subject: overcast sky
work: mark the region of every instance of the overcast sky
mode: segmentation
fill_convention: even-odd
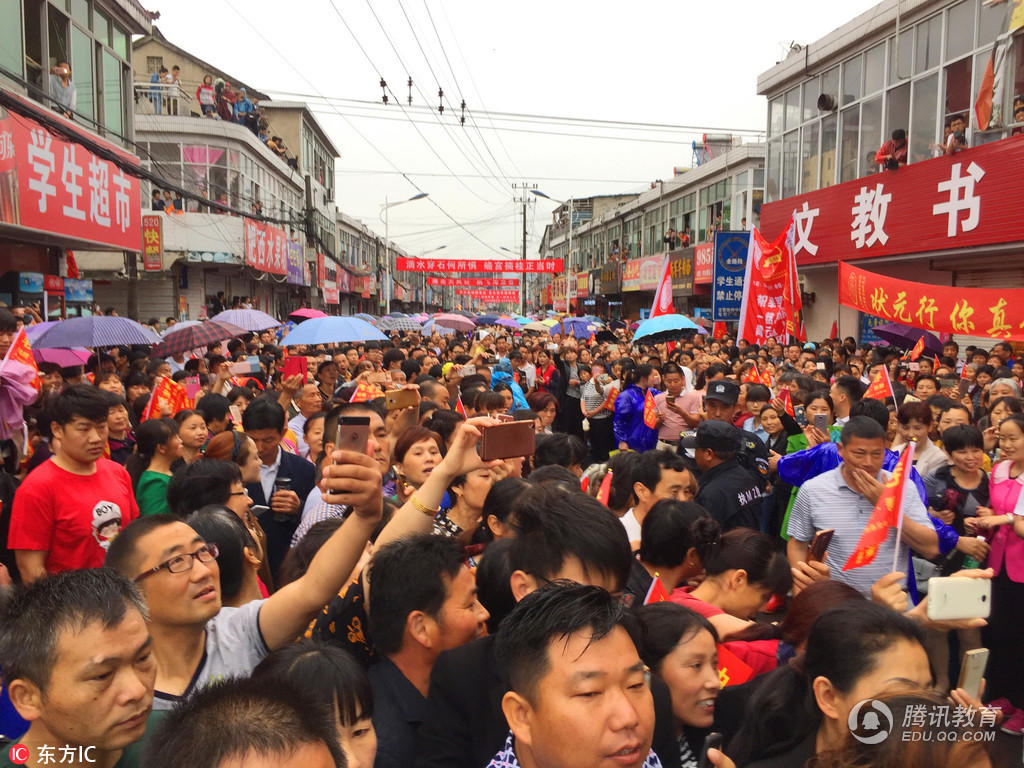
[[[519,252],[522,223],[511,185],[528,181],[555,199],[640,190],[656,179],[671,179],[673,167],[692,165],[691,142],[706,130],[739,132],[752,141],[765,127],[766,101],[756,93],[756,76],[783,58],[790,42],[811,43],[876,4],[868,0],[834,3],[817,0],[728,0],[700,4],[687,0],[500,2],[488,0],[333,0],[278,2],[227,0],[148,1],[147,7],[162,14],[156,24],[170,41],[274,97],[307,100],[342,155],[337,162],[337,207],[383,232],[378,216],[382,202],[406,199],[422,189],[431,197],[390,209],[390,238],[412,254],[446,245],[445,258],[491,257],[501,246]],[[528,214],[528,252],[533,258],[554,204],[540,198]],[[414,80],[412,108],[381,104],[380,76],[405,106],[408,76]],[[444,115],[437,115],[439,86],[445,91]],[[461,100],[467,103],[466,126],[459,125]],[[642,125],[594,124],[591,120],[628,122]],[[687,128],[652,128],[653,123]]]

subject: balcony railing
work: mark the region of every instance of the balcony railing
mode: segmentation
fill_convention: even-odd
[[[133,84],[134,90],[134,109],[136,114],[148,114],[182,116],[190,115],[190,105],[192,98],[177,84],[155,83],[145,83],[137,82]]]

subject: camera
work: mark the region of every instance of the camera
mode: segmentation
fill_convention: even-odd
[[[890,158],[885,161],[884,165],[885,169],[890,170],[896,170],[900,167],[898,161],[894,158]]]

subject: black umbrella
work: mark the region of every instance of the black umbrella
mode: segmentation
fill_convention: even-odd
[[[888,323],[872,328],[873,333],[880,338],[897,347],[907,350],[912,349],[923,335],[925,340],[924,351],[937,356],[942,353],[943,344],[935,335],[925,330],[896,323]]]

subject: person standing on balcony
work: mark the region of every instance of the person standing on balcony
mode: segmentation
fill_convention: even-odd
[[[890,170],[897,170],[900,165],[906,165],[908,161],[908,147],[905,129],[897,129],[892,132],[892,139],[882,144],[875,156],[875,162],[884,168]]]
[[[53,102],[53,109],[68,118],[72,118],[72,114],[75,110],[77,105],[77,93],[75,85],[71,79],[70,67],[66,61],[60,61],[50,70],[49,87],[49,94]]]
[[[213,79],[211,75],[207,74],[203,78],[201,85],[197,88],[196,95],[197,103],[198,101],[203,116],[209,116],[216,113],[216,105],[213,84]]]
[[[154,114],[162,114],[163,98],[163,90],[160,86],[164,85],[167,79],[168,71],[166,67],[162,66],[151,75],[150,100],[154,107]]]
[[[248,115],[254,112],[255,108],[253,104],[248,98],[245,89],[241,88],[238,92],[235,104],[235,121],[240,124],[246,124]]]

